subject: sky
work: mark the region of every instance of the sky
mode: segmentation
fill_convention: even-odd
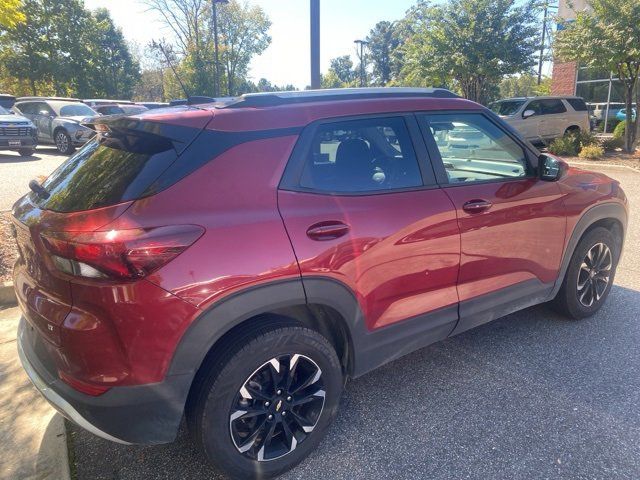
[[[270,33],[272,41],[268,49],[252,61],[250,72],[251,79],[256,81],[263,77],[277,85],[291,84],[301,89],[310,83],[309,38],[309,0],[248,0],[248,3],[261,6],[272,22]],[[416,0],[320,0],[321,39],[321,71],[326,71],[329,67],[329,60],[338,56],[350,54],[355,62],[355,39],[366,37],[370,30],[378,21],[385,20],[392,21],[402,18],[407,9],[416,3]],[[122,30],[128,41],[133,41],[142,47],[152,39],[171,36],[153,14],[146,12],[146,8],[140,0],[85,0],[86,6],[91,9],[105,7],[109,10],[115,22]]]

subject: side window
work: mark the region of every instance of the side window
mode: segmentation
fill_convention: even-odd
[[[585,102],[582,98],[568,98],[567,101],[575,111],[586,111],[588,110],[587,106]]]
[[[542,108],[541,101],[538,100],[534,100],[529,103],[523,111],[523,115],[526,110],[533,110],[535,113],[535,115],[541,115],[542,113]]]
[[[365,119],[322,124],[316,129],[306,158],[300,181],[300,186],[322,192],[340,192],[351,193],[371,191],[381,191],[421,186],[423,184],[417,160],[404,119],[399,117]]]
[[[566,108],[563,103],[560,99],[549,99],[545,100],[541,100],[542,107],[542,111],[543,115],[557,114],[566,112]]]
[[[524,149],[498,127],[481,114],[426,115],[420,118],[425,123],[432,135],[440,154],[450,183],[466,183],[478,181],[503,180],[513,178],[524,177],[529,173]]]
[[[30,115],[35,113],[34,103],[21,103],[16,105],[16,107],[21,113],[25,114]]]

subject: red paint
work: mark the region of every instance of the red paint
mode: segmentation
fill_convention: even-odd
[[[249,141],[232,147],[164,191],[137,201],[86,212],[63,214],[40,210],[25,199],[16,204],[15,214],[21,257],[13,273],[19,302],[28,321],[41,332],[49,356],[67,382],[94,392],[117,385],[135,385],[162,381],[183,333],[204,310],[225,297],[249,287],[277,280],[319,275],[337,280],[351,288],[361,305],[369,329],[382,328],[534,277],[545,283],[554,281],[569,235],[582,212],[600,201],[625,201],[619,185],[603,175],[572,169],[557,183],[529,179],[363,196],[330,196],[277,190],[298,135]],[[111,230],[144,229],[175,225],[196,225],[204,231],[201,237],[170,261],[140,280],[76,278],[57,270],[40,236],[52,232],[97,232],[98,237]],[[234,132],[304,126],[315,119],[356,114],[478,108],[477,104],[459,99],[407,99],[358,100],[273,107],[217,110],[181,109],[138,116],[157,122]],[[462,208],[469,200],[486,200],[491,206],[469,213]]]

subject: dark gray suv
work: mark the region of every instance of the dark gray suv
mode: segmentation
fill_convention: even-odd
[[[32,121],[38,129],[38,139],[41,144],[54,144],[59,152],[63,154],[69,154],[73,152],[75,147],[82,146],[95,135],[95,131],[82,125],[82,122],[89,121],[94,117],[98,116],[98,113],[80,101],[75,99],[48,97],[20,97],[13,108]]]

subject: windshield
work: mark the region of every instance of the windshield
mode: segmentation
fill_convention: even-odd
[[[148,110],[146,107],[137,105],[122,105],[120,108],[125,112],[123,113],[130,115],[140,113],[145,111]]]
[[[11,113],[8,110],[1,106],[0,107],[0,115],[8,115]]]
[[[499,115],[510,116],[515,114],[524,103],[524,100],[510,100],[506,101],[502,101],[496,102],[490,105],[491,110]]]
[[[63,116],[96,116],[96,112],[89,107],[81,103],[73,103],[61,104],[52,102],[51,107],[55,110],[58,115]]]
[[[111,105],[113,106],[104,106],[98,107],[98,111],[102,114],[105,115],[122,114],[123,113],[123,109],[116,105]]]

